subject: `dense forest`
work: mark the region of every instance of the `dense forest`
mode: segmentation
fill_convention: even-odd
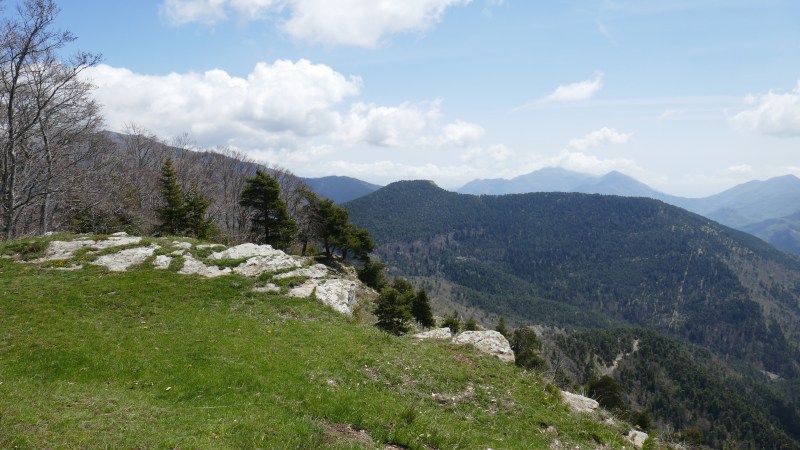
[[[733,373],[761,373],[753,385],[766,392],[791,392],[787,387],[800,377],[799,331],[800,264],[798,260],[747,234],[729,229],[705,218],[655,200],[583,194],[548,193],[495,196],[475,196],[446,192],[427,181],[396,183],[345,205],[355,223],[368,229],[377,242],[377,253],[393,272],[418,280],[442,279],[451,284],[446,292],[430,289],[434,302],[448,300],[505,316],[514,323],[548,325],[568,330],[614,326],[624,324],[646,327],[682,341],[705,347]],[[657,403],[636,400],[636,395],[656,396],[655,386],[638,383],[628,396],[677,429],[696,427],[695,420],[676,421],[677,413],[660,411]],[[763,394],[762,420],[773,410],[785,410],[783,432],[791,434],[788,418],[799,411],[797,399],[780,400],[778,394]],[[704,443],[717,443],[728,433],[741,441],[760,442],[758,437],[749,437],[726,425],[725,432],[704,431]],[[677,408],[685,414],[707,417],[694,409],[707,399],[685,403]],[[781,378],[781,385],[764,380],[765,371]],[[715,398],[722,398],[722,384],[711,385]],[[655,356],[655,363],[671,354],[666,350]],[[695,375],[682,383],[701,383]],[[745,424],[756,416],[736,423]]]

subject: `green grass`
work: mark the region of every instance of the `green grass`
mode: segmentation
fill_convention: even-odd
[[[253,280],[231,275],[209,280],[145,268],[119,274],[88,266],[78,271],[59,271],[0,259],[0,448],[380,448],[389,443],[414,449],[435,448],[548,448],[555,436],[542,430],[551,424],[557,428],[562,443],[590,448],[602,444],[621,449],[626,426],[608,427],[594,418],[569,413],[540,378],[464,347],[389,336],[366,324],[358,324],[313,301],[250,293]],[[356,430],[364,430],[372,441],[360,438]]]

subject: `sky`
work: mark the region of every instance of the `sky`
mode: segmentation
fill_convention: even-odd
[[[95,96],[103,106],[107,129],[124,132],[130,125],[145,129],[168,141],[186,133],[198,149],[233,148],[265,164],[284,166],[300,176],[346,175],[382,185],[401,179],[431,179],[443,188],[456,188],[475,178],[510,178],[546,167],[558,167],[601,175],[616,169],[668,194],[696,197],[710,195],[746,181],[800,173],[800,3],[796,0],[570,0],[559,1],[499,0],[59,0],[58,26],[79,37],[64,54],[80,50],[103,54],[103,63],[84,72],[96,86]]]

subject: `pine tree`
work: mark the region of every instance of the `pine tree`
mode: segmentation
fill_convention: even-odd
[[[470,316],[470,317],[466,322],[464,326],[465,331],[478,331],[478,325],[474,316]]]
[[[161,192],[164,199],[164,204],[160,208],[156,209],[156,214],[161,223],[156,228],[156,234],[167,235],[179,235],[184,232],[186,221],[186,214],[184,204],[184,196],[177,180],[177,173],[173,165],[171,158],[166,158],[165,162],[161,169]]]
[[[498,332],[508,339],[509,335],[509,331],[504,316],[501,316],[495,329]]]
[[[190,188],[184,195],[185,225],[186,231],[192,236],[199,239],[208,240],[220,233],[212,218],[207,217],[207,210],[209,206],[209,202],[200,192],[196,182],[193,182]]]
[[[428,298],[427,293],[424,289],[420,289],[414,297],[412,303],[411,309],[412,314],[416,321],[420,323],[423,327],[428,328],[435,326],[435,321],[432,312],[430,303]]]
[[[377,327],[395,335],[401,335],[409,331],[410,327],[410,321],[412,318],[409,298],[393,287],[386,287],[381,292],[377,301],[375,313],[378,319]]]
[[[247,179],[247,184],[240,195],[240,205],[252,211],[252,230],[258,243],[269,244],[276,248],[286,248],[291,243],[297,228],[296,223],[289,218],[286,206],[280,198],[280,189],[278,184],[272,177],[258,169],[255,176]]]

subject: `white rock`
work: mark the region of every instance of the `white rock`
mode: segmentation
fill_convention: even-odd
[[[127,245],[138,244],[143,239],[140,237],[130,237],[123,232],[121,233],[116,233],[112,235],[106,240],[99,240],[91,246],[101,250],[117,246],[122,246]]]
[[[212,253],[208,258],[213,260],[226,259],[240,259],[249,258],[257,256],[277,256],[279,253],[285,255],[285,253],[279,250],[274,249],[269,245],[258,245],[251,243],[246,243],[218,252]]]
[[[351,281],[337,278],[323,281],[316,287],[316,298],[323,303],[331,307],[342,314],[348,315],[352,315],[353,309],[356,303],[356,284]]]
[[[424,332],[413,335],[414,338],[423,339],[452,339],[452,333],[450,328],[446,327],[434,329]]]
[[[200,261],[188,254],[184,255],[184,266],[177,272],[181,274],[197,274],[208,278],[212,278],[229,274],[233,271],[228,267],[221,269],[215,266],[207,266]]]
[[[584,396],[565,391],[561,391],[563,400],[574,412],[592,412],[599,407],[599,403],[595,400]]]
[[[154,245],[147,247],[140,247],[127,249],[111,254],[101,256],[91,264],[103,266],[112,271],[125,271],[130,267],[134,265],[143,263],[148,258],[153,255],[154,251],[160,247]]]
[[[322,264],[317,264],[307,268],[303,268],[280,274],[274,276],[273,279],[283,279],[293,277],[323,278],[328,275],[330,271],[328,267]]]
[[[49,243],[45,256],[33,262],[40,262],[67,259],[73,257],[77,251],[83,248],[95,245],[96,241],[92,240],[76,240],[72,241],[53,241]]]
[[[638,449],[643,449],[644,444],[648,437],[648,434],[644,432],[632,429],[625,437]]]
[[[154,261],[154,268],[159,269],[167,269],[170,265],[173,259],[172,257],[165,255],[157,255]]]
[[[501,333],[491,330],[485,331],[466,331],[458,335],[453,339],[453,343],[458,344],[468,344],[472,345],[482,352],[494,355],[503,361],[510,362],[514,362],[514,354],[507,339]]]
[[[188,250],[192,248],[192,244],[188,242],[178,241],[173,241],[172,244],[175,247],[180,248],[178,249]]]
[[[197,245],[196,248],[201,250],[204,249],[208,249],[215,248],[224,247],[224,245],[220,244],[199,244],[201,245]]]
[[[318,284],[317,280],[310,279],[301,285],[291,288],[287,294],[288,296],[298,298],[306,298],[311,295]]]
[[[278,250],[279,254],[274,254],[270,256],[256,256],[249,259],[245,262],[234,268],[234,272],[248,277],[255,277],[265,273],[280,270],[303,266],[303,262],[288,255]]]
[[[335,278],[326,280],[314,279],[308,280],[300,286],[290,289],[287,295],[291,297],[302,298],[306,298],[315,292],[316,299],[345,315],[351,315],[356,304],[356,283],[348,280]]]
[[[268,293],[279,293],[281,289],[280,287],[272,283],[268,283],[267,285],[253,288],[252,290],[255,292]]]

